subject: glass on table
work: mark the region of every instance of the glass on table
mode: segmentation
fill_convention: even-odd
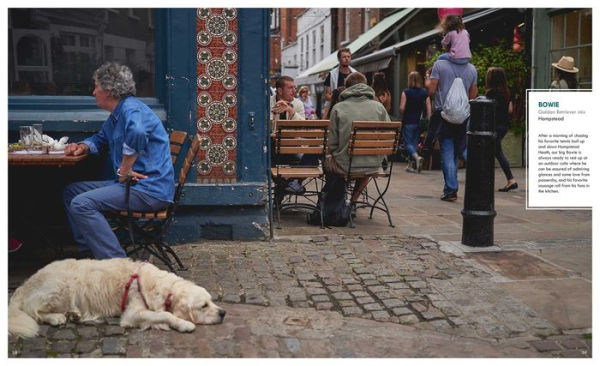
[[[42,150],[43,128],[42,124],[38,123],[32,125],[32,149],[35,150]]]
[[[28,150],[31,148],[32,142],[32,130],[33,130],[32,126],[21,126],[19,127],[20,137],[20,141],[23,146],[24,149]]]

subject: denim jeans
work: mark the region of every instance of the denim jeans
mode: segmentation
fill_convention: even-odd
[[[96,259],[115,258],[125,257],[126,254],[102,212],[114,210],[127,210],[125,191],[126,185],[111,181],[87,181],[68,184],[63,193],[63,199],[66,209],[67,217],[71,226],[75,241],[79,244],[79,250],[91,250]],[[144,193],[131,189],[130,194],[130,208],[134,211],[158,211],[166,208],[169,202],[158,200]]]
[[[441,122],[439,138],[440,145],[441,165],[444,178],[444,195],[458,191],[458,159],[461,154],[466,162],[466,129],[468,120],[459,125],[448,123],[441,118],[441,111],[436,111],[431,119],[440,119]]]
[[[417,152],[417,146],[419,139],[419,135],[420,129],[418,123],[412,123],[408,124],[404,124],[402,128],[403,143],[405,148],[408,150],[411,160],[413,154]]]

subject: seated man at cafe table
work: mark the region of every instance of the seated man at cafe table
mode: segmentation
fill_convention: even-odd
[[[275,83],[275,95],[270,96],[270,101],[272,128],[273,132],[275,132],[278,120],[306,120],[304,105],[299,99],[295,98],[296,86],[293,78],[286,76],[280,76]],[[284,193],[293,193],[302,194],[304,190],[299,179],[276,181],[276,196],[280,201]],[[279,156],[274,159],[274,163],[279,164],[302,165],[311,165],[316,164],[317,157],[310,155],[302,156]]]
[[[350,160],[348,152],[349,139],[354,121],[391,121],[384,105],[375,99],[375,91],[367,85],[367,78],[361,72],[353,72],[345,78],[345,89],[340,95],[340,102],[336,103],[331,112],[327,143],[329,152],[326,163],[326,185],[323,190],[327,191],[334,186],[338,187],[334,182],[348,173]],[[352,163],[352,172],[369,174],[375,172],[381,167],[384,156],[374,156],[367,155],[354,157]],[[360,194],[368,183],[368,176],[357,180],[351,199],[352,204],[358,201]]]
[[[174,197],[174,173],[170,152],[169,137],[160,119],[148,106],[134,96],[136,91],[135,84],[131,70],[126,66],[111,62],[107,62],[98,68],[93,75],[95,86],[93,93],[98,107],[109,111],[110,115],[99,132],[80,142],[67,145],[65,155],[98,154],[104,147],[108,147],[109,157],[116,171],[116,180],[76,182],[67,186],[64,191],[64,203],[66,207],[67,216],[80,251],[91,251],[93,257],[99,259],[125,257],[126,254],[102,212],[128,209],[126,201],[126,179],[131,178],[137,183],[131,187],[130,198],[130,209],[134,211],[156,211],[165,209]]]

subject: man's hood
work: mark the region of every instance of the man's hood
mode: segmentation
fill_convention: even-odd
[[[375,93],[373,89],[367,85],[362,83],[360,83],[344,90],[340,95],[341,100],[345,100],[352,97],[366,97],[369,99],[375,99]]]

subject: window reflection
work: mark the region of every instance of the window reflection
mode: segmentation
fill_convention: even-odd
[[[154,75],[155,61],[153,15],[152,9],[120,9],[63,9],[55,8],[33,9],[9,9],[9,95],[90,95],[93,88],[92,72],[105,61],[115,61],[128,65],[132,70],[137,84],[137,96],[154,96]]]
[[[592,60],[592,51],[591,42],[592,38],[591,15],[591,9],[580,9],[558,14],[551,17],[551,51],[550,49],[551,62],[558,62],[562,56],[570,56],[575,58],[575,66],[580,69],[576,76],[579,88],[592,88],[592,72],[591,68]],[[550,75],[553,75],[554,69],[550,67]]]

